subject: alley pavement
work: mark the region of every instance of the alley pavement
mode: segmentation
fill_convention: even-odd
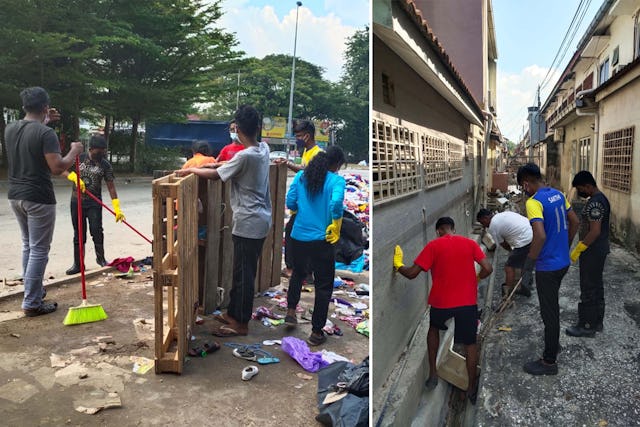
[[[640,260],[620,246],[612,244],[604,272],[606,311],[603,332],[597,333],[595,338],[576,338],[565,335],[565,329],[576,322],[579,297],[579,269],[577,263],[571,266],[561,285],[560,294],[561,352],[558,357],[559,374],[555,376],[531,376],[523,371],[523,363],[541,357],[543,346],[543,329],[536,292],[529,298],[517,295],[514,305],[507,309],[497,321],[485,341],[482,362],[482,375],[474,425],[483,426],[640,426]],[[506,258],[506,252],[500,249],[496,255],[498,259],[495,282],[494,307],[498,304],[500,283],[504,281],[503,265]],[[511,331],[497,331],[499,326],[510,327]]]

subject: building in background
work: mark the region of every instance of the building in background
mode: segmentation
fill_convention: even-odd
[[[426,336],[429,324],[426,302],[431,278],[428,273],[411,282],[395,274],[392,265],[393,248],[397,243],[403,247],[407,264],[411,262],[427,242],[435,237],[434,223],[441,216],[454,217],[458,234],[467,235],[471,233],[475,215],[491,185],[491,172],[504,162],[504,147],[496,124],[495,62],[497,55],[490,0],[437,2],[404,0],[373,0],[373,27],[372,184],[375,221],[373,241],[373,286],[375,337],[373,341],[373,366],[374,422],[378,425],[410,425],[421,399],[428,370]],[[448,409],[445,400],[446,387],[437,389],[441,396],[433,401],[432,415],[434,420],[445,418]]]
[[[545,119],[548,131],[542,142],[546,147],[547,169],[553,166],[555,175],[547,171],[547,179],[565,192],[571,191],[571,181],[576,172],[583,170],[591,171],[601,189],[606,193],[611,205],[611,232],[613,237],[632,250],[640,253],[640,219],[637,214],[640,210],[640,150],[635,145],[637,131],[636,126],[640,127],[640,109],[637,104],[640,91],[640,0],[605,0],[580,41],[576,51],[542,107],[541,112]]]

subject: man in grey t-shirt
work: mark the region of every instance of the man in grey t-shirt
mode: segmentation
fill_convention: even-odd
[[[256,141],[261,118],[255,108],[246,105],[240,107],[235,115],[238,137],[245,149],[239,152],[228,162],[221,165],[213,164],[209,167],[184,169],[176,171],[176,175],[183,176],[193,173],[201,177],[214,180],[231,181],[231,203],[233,211],[233,228],[232,235],[234,246],[233,284],[230,293],[230,302],[226,314],[217,317],[224,325],[214,330],[213,335],[224,337],[248,334],[248,324],[252,314],[257,265],[265,238],[271,226],[271,206],[269,182],[269,149],[266,143]]]
[[[55,224],[55,207],[56,201],[50,174],[60,175],[73,164],[75,159],[83,150],[82,142],[72,142],[69,153],[62,158],[57,136],[53,130],[45,125],[50,119],[57,120],[60,116],[55,110],[49,108],[50,100],[46,91],[38,86],[24,89],[20,94],[25,115],[24,119],[10,123],[5,130],[5,139],[7,147],[9,186],[8,197],[12,209],[18,221],[22,235],[22,257],[24,292],[22,307],[26,316],[31,317],[50,313],[56,310],[57,303],[43,303],[44,295],[43,278],[46,267]]]

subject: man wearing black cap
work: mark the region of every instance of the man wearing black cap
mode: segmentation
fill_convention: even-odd
[[[125,217],[120,209],[120,205],[115,186],[112,166],[105,158],[107,147],[106,139],[100,135],[91,136],[89,144],[89,154],[81,154],[80,159],[80,185],[83,192],[87,190],[101,200],[102,192],[102,179],[106,182],[108,190],[112,200],[113,209],[116,215],[116,222],[123,221]],[[82,195],[82,206],[83,224],[89,223],[89,228],[94,244],[96,256],[96,262],[101,266],[105,266],[107,262],[104,254],[104,237],[102,225],[102,206],[85,194]],[[72,192],[70,207],[74,232],[74,263],[65,273],[69,275],[78,273],[80,269],[80,257],[78,229],[77,193],[74,188]],[[75,184],[77,177],[75,171],[69,171],[66,178]],[[86,241],[87,226],[83,226],[83,248]]]

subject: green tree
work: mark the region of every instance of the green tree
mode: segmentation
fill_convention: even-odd
[[[230,73],[216,77],[216,84],[224,88],[224,91],[205,112],[208,118],[225,119],[231,116],[237,107],[239,89],[239,104],[251,104],[265,116],[288,116],[292,56],[279,54],[266,56],[262,59],[250,58],[239,61],[229,68]],[[297,58],[295,81],[294,102],[292,114],[294,118],[303,118],[322,119],[335,117],[336,108],[334,102],[338,92],[338,87],[322,77],[323,68]],[[238,86],[238,70],[240,74],[240,82]]]
[[[347,153],[351,153],[356,160],[368,159],[369,136],[369,28],[365,27],[364,29],[357,31],[348,39],[340,85],[344,101],[340,109],[340,121],[344,124],[337,132],[337,141]]]
[[[234,36],[217,28],[217,21],[221,16],[220,1],[210,2],[195,0],[111,0],[109,7],[104,10],[106,18],[111,24],[106,35],[98,40],[100,53],[94,60],[92,65],[96,78],[100,83],[98,90],[97,104],[109,117],[129,119],[132,126],[130,158],[133,167],[136,160],[136,145],[138,126],[145,120],[183,120],[186,113],[192,110],[193,103],[204,102],[219,92],[219,88],[211,83],[219,67],[238,56],[232,49],[237,43]]]
[[[91,97],[90,77],[86,72],[85,64],[96,52],[92,39],[95,33],[94,29],[100,26],[99,20],[91,12],[95,2],[91,0],[3,0],[0,9],[3,14],[0,27],[0,107],[21,110],[19,92],[27,86],[41,86],[47,89],[52,99],[52,103],[64,114],[70,136],[77,138],[79,131],[78,124],[81,108],[86,105]],[[6,154],[4,136],[4,116],[0,120],[0,140],[2,144],[3,162],[6,165]]]

